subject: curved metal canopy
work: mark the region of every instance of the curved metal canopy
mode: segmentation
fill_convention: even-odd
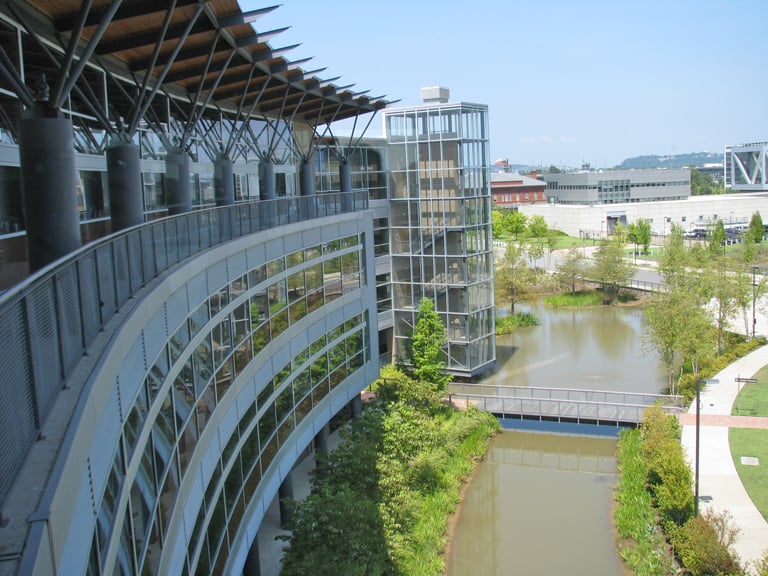
[[[0,87],[6,92],[0,96],[4,101],[10,92],[28,104],[13,77],[14,70],[28,86],[38,74],[50,87],[51,99],[72,112],[98,120],[96,101],[103,105],[102,123],[135,120],[142,101],[160,117],[168,117],[167,100],[147,98],[146,94],[161,92],[170,97],[176,110],[169,114],[183,117],[258,116],[296,119],[315,126],[383,109],[389,102],[380,97],[372,97],[332,83],[338,78],[322,79],[318,75],[323,69],[306,71],[299,66],[310,59],[292,62],[282,56],[299,45],[272,47],[269,42],[287,28],[259,31],[252,25],[259,17],[276,9],[276,5],[243,13],[236,0],[8,0],[0,3]],[[16,28],[27,34],[16,35]]]

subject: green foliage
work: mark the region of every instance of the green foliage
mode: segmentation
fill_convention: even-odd
[[[729,576],[743,573],[743,569],[725,544],[720,539],[718,533],[712,520],[705,515],[691,518],[682,526],[670,530],[668,537],[682,563],[692,576]]]
[[[539,321],[533,314],[525,312],[518,312],[512,315],[496,318],[496,335],[510,334],[520,327],[529,327],[539,325]]]
[[[493,234],[494,238],[500,238],[509,236],[516,238],[525,231],[527,224],[527,216],[518,210],[512,209],[496,209],[492,211],[492,220]]]
[[[691,471],[685,460],[679,439],[680,435],[679,426],[675,417],[665,414],[659,406],[653,406],[645,410],[641,428],[642,448],[641,452],[648,471],[648,484],[663,523],[673,522],[677,525],[683,525],[693,514],[693,499]]]
[[[756,576],[768,576],[768,549],[763,554],[763,555],[759,560],[755,562],[754,567],[754,572]]]
[[[722,220],[717,220],[717,221],[711,230],[708,230],[707,236],[710,254],[717,256],[723,254],[726,237],[724,225]]]
[[[628,225],[628,239],[637,246],[642,246],[642,250],[644,254],[648,253],[651,240],[651,225],[649,220],[640,219],[635,222]]]
[[[477,458],[485,452],[488,439],[500,426],[492,415],[475,409],[457,410],[443,403],[425,403],[418,392],[423,383],[411,380],[396,368],[385,368],[381,374],[387,378],[376,383],[376,396],[357,421],[342,429],[339,447],[328,455],[324,474],[314,475],[312,496],[294,504],[295,510],[282,574],[361,575],[407,575],[437,576],[444,574],[443,553],[447,523],[458,502],[461,483],[472,470]]]
[[[415,379],[428,382],[434,385],[438,391],[442,391],[450,380],[450,376],[444,373],[445,363],[445,354],[443,350],[446,343],[445,328],[441,319],[435,310],[431,300],[423,298],[419,305],[417,320],[410,343],[410,355],[409,360]]]
[[[546,238],[549,228],[547,223],[542,215],[533,215],[528,222],[527,231],[528,235],[533,238]]]
[[[516,303],[524,299],[531,280],[531,272],[526,262],[524,252],[521,246],[515,242],[507,242],[505,257],[498,264],[495,273],[495,288],[498,293],[498,301],[509,301],[511,310],[514,315]]]
[[[760,243],[765,235],[765,229],[759,210],[752,215],[750,221],[748,231],[746,236],[746,240],[753,243]]]
[[[636,574],[670,574],[659,564],[652,568],[643,563],[642,559],[657,556],[660,561],[662,546],[657,542],[654,548],[649,542],[655,533],[655,514],[658,514],[666,536],[687,572],[693,575],[716,575],[743,574],[741,568],[729,549],[737,533],[728,516],[708,512],[702,516],[693,517],[693,500],[691,472],[685,461],[679,439],[681,430],[675,416],[666,415],[658,405],[645,410],[641,429],[622,432],[620,436],[618,458],[620,477],[616,490],[617,507],[615,513],[615,520],[620,535],[633,541],[634,545],[621,546],[620,554]]]
[[[614,510],[614,521],[622,541],[619,542],[620,555],[636,576],[659,576],[670,573],[671,560],[664,555],[665,543],[656,525],[656,517],[650,495],[646,489],[646,480],[647,470],[641,455],[641,438],[638,430],[623,430],[620,434],[617,456],[617,463],[620,475],[615,491],[616,506]]]
[[[290,539],[290,552],[284,556],[281,572],[282,576],[303,576],[307,574],[327,576],[337,576],[341,574],[356,576],[381,575],[390,573],[388,553],[383,536],[383,527],[375,501],[362,498],[347,486],[325,484],[320,486],[295,509],[288,527],[292,532]]]
[[[698,195],[721,194],[725,192],[724,184],[721,182],[716,182],[710,174],[693,169],[690,170],[691,178],[691,195]]]
[[[594,253],[593,258],[592,265],[589,271],[590,278],[603,284],[607,293],[614,295],[618,292],[619,287],[628,283],[635,273],[635,268],[631,262],[623,260],[623,247],[622,243],[614,241],[610,242],[603,242]]]
[[[571,247],[557,265],[555,277],[560,284],[569,288],[573,295],[576,291],[576,282],[583,277],[586,269],[585,257],[583,251],[580,251],[578,247]]]
[[[554,308],[571,307],[577,307],[600,306],[602,299],[600,293],[595,291],[587,292],[576,292],[572,294],[558,294],[546,297],[544,301],[545,306]]]

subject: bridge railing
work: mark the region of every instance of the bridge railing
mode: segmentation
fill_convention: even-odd
[[[634,404],[642,405],[646,407],[658,403],[663,406],[667,406],[681,410],[685,408],[685,400],[683,396],[650,393],[584,389],[557,387],[536,387],[473,383],[451,383],[448,388],[449,392],[476,395],[483,395],[515,398],[553,400],[569,400],[587,402],[598,402],[629,405]]]
[[[502,417],[533,418],[563,421],[619,424],[623,423],[636,424],[642,422],[644,411],[648,408],[649,404],[624,403],[538,398],[527,398],[459,393],[450,393],[449,397],[452,402],[462,401],[481,409]],[[662,406],[666,412],[676,414],[683,410],[673,406]]]
[[[461,400],[474,405],[481,409],[503,416],[532,417],[573,421],[619,422],[638,423],[642,421],[643,411],[652,405],[659,404],[667,413],[682,413],[685,408],[685,399],[681,396],[645,393],[565,388],[553,388],[463,383],[451,383],[448,388],[449,395],[452,401]]]
[[[0,509],[29,448],[39,433],[58,396],[83,356],[110,320],[114,318],[127,301],[149,282],[183,260],[238,237],[288,224],[326,216],[363,210],[368,207],[367,190],[299,197],[281,198],[196,211],[143,224],[100,239],[47,266],[0,296],[0,332],[3,336],[3,344],[0,348]]]

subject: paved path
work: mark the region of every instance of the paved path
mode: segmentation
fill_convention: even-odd
[[[699,471],[699,492],[702,508],[711,507],[718,510],[728,510],[741,531],[733,547],[743,563],[753,562],[761,558],[768,549],[768,524],[750,499],[739,477],[732,459],[728,438],[728,427],[768,428],[768,418],[741,416],[730,416],[732,406],[741,386],[734,378],[741,377],[751,377],[764,366],[768,364],[768,346],[764,346],[731,364],[715,376],[719,383],[706,385],[701,392]],[[696,404],[694,400],[687,414],[681,415],[680,420],[683,427],[681,441],[693,470],[695,456],[695,424]],[[760,462],[760,466],[768,468],[768,462]]]

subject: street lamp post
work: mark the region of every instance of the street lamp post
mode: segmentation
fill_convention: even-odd
[[[696,385],[696,414],[695,437],[695,459],[694,482],[694,517],[698,516],[699,496],[699,464],[700,442],[700,413],[701,409],[700,396],[700,392],[701,384],[716,384],[720,381],[716,379],[698,379]]]
[[[752,276],[753,274],[752,283],[752,339],[756,338],[755,337],[756,317],[755,309],[756,293],[756,273],[757,267],[752,265]]]

